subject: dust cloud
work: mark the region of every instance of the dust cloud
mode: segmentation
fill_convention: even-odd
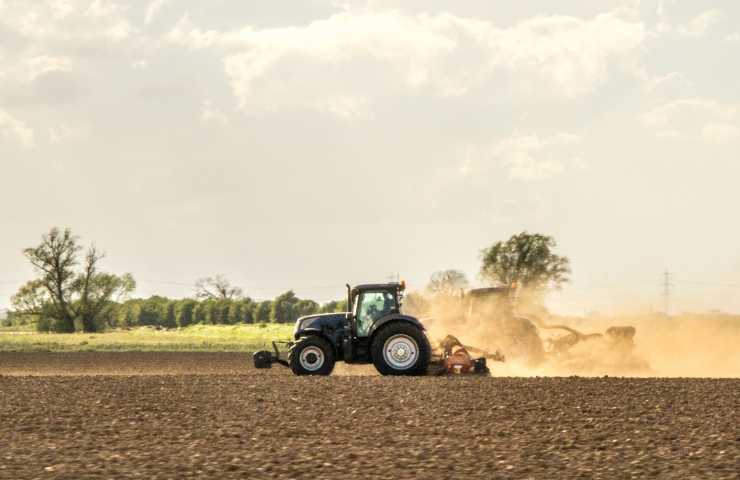
[[[448,334],[456,336],[463,344],[474,346],[492,353],[498,351],[506,356],[506,362],[489,362],[492,376],[601,376],[664,377],[740,377],[740,316],[717,314],[688,314],[668,317],[658,314],[569,317],[554,315],[542,308],[538,302],[512,302],[506,291],[488,291],[478,302],[466,296],[458,297],[416,298],[406,310],[420,317],[433,344]]]

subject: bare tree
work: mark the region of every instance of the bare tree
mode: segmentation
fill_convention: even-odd
[[[461,290],[463,290],[468,287],[469,283],[465,275],[462,271],[451,269],[448,270],[440,271],[433,273],[427,286],[426,289],[430,294],[454,295],[459,294]]]
[[[220,274],[213,277],[207,277],[196,280],[195,288],[196,286],[195,297],[203,299],[207,299],[211,298],[216,299],[237,299],[242,297],[243,293],[241,288],[231,285],[230,281]]]

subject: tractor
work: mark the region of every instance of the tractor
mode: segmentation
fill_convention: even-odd
[[[417,318],[400,313],[406,283],[402,282],[360,285],[353,287],[347,286],[347,312],[309,315],[300,318],[296,321],[293,341],[287,342],[289,349],[287,360],[281,358],[277,343],[273,342],[274,352],[262,351],[254,353],[253,360],[255,368],[269,368],[276,363],[289,367],[295,375],[330,375],[337,361],[343,361],[350,364],[373,364],[381,375],[426,375],[431,358],[432,350],[423,325]]]

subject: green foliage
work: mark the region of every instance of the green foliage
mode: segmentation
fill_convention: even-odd
[[[186,327],[194,323],[194,312],[197,302],[193,300],[189,299],[179,301],[175,302],[176,306],[175,307],[176,322],[177,326],[181,328]]]
[[[482,252],[482,258],[481,277],[491,283],[506,286],[515,284],[525,289],[537,291],[550,287],[558,287],[568,281],[570,272],[569,258],[552,253],[557,243],[552,237],[539,234],[531,234],[525,231],[517,235],[512,236],[508,241],[496,243]]]
[[[61,231],[57,228],[53,228],[43,236],[40,245],[26,248],[23,252],[39,276],[23,285],[11,300],[16,311],[41,318],[42,327],[48,326],[50,330],[72,332],[79,328],[87,332],[93,332],[105,327],[111,323],[114,304],[134,290],[135,283],[130,273],[120,276],[99,271],[99,263],[105,256],[93,246],[89,247],[81,260],[80,255],[82,248],[77,237],[68,229]]]
[[[322,305],[319,310],[319,313],[341,313],[347,311],[347,299],[335,301],[330,301]]]
[[[297,317],[295,311],[295,307],[299,300],[292,290],[276,297],[272,303],[270,317],[270,321],[277,323],[289,323],[294,322]]]
[[[255,305],[255,307],[253,310],[253,315],[255,323],[268,323],[270,320],[270,315],[272,307],[272,301],[264,301]]]

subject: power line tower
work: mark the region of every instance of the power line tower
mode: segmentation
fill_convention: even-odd
[[[663,288],[664,306],[664,313],[667,318],[670,314],[671,288],[673,286],[671,274],[667,269],[663,275],[663,280],[662,284]]]

